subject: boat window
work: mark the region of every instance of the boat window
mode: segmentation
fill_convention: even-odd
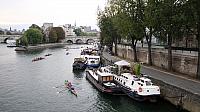
[[[128,66],[121,66],[123,67],[119,70],[123,73],[131,73],[131,68]]]
[[[125,81],[124,84],[125,86]]]
[[[110,78],[111,82],[113,79],[113,77],[111,75]]]
[[[152,85],[151,81],[144,81],[146,82],[146,86],[151,86]]]
[[[106,77],[103,77],[103,81],[106,81]]]
[[[141,80],[142,83],[144,83],[144,80]]]
[[[108,82],[110,79],[108,75],[107,80]]]
[[[134,83],[134,81],[132,81],[132,86]]]

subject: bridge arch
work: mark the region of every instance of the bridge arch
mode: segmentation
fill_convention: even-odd
[[[83,44],[84,43],[82,39],[77,39],[76,42],[78,44]]]
[[[6,43],[8,42],[6,41],[10,38],[8,37],[6,38],[5,38],[3,42]]]
[[[73,44],[73,41],[71,40],[67,40],[66,43]]]
[[[87,39],[86,42],[87,44],[92,43],[94,43],[96,41],[92,39]]]

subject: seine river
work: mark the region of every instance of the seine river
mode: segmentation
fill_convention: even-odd
[[[66,50],[62,48],[46,49],[46,50],[30,52],[15,52],[13,48],[7,48],[5,44],[0,44],[0,112],[177,112],[176,107],[165,101],[160,101],[157,103],[141,103],[134,101],[126,96],[113,96],[104,94],[96,90],[85,78],[84,72],[78,72],[74,73],[72,70],[72,65],[74,57],[80,56],[80,49],[74,49],[81,46],[79,45],[75,45],[69,46],[69,55],[66,55]],[[54,88],[63,84],[65,79],[71,81],[78,93],[78,96],[76,97],[67,90],[60,93],[56,93],[64,89],[63,87]],[[49,53],[54,54],[42,60],[36,62],[32,62],[32,59],[36,57],[44,57],[44,55]]]

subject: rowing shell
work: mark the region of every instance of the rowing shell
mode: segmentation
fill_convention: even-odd
[[[70,92],[76,96],[77,96],[77,92],[69,86],[66,84],[65,83],[66,88],[68,88]]]

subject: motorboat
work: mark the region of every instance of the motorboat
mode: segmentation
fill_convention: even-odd
[[[86,60],[82,58],[74,58],[74,61],[72,67],[73,65],[73,70],[85,70],[86,66]]]
[[[85,56],[87,68],[88,67],[98,68],[100,65],[100,56],[86,55],[88,56]]]
[[[139,76],[135,75],[133,71],[132,72],[131,64],[127,62],[124,60],[116,62],[115,62],[111,69],[110,70],[115,74],[114,76],[114,80],[121,88],[123,92],[133,99],[139,101],[145,101],[156,102],[158,98],[160,95],[160,90],[159,86],[154,85],[151,80],[147,77],[140,75]]]
[[[100,91],[104,93],[112,94],[115,95],[119,95],[123,94],[120,88],[114,81],[114,75],[107,70],[106,67],[101,67],[97,69],[87,69],[86,72],[86,79],[87,79]]]

